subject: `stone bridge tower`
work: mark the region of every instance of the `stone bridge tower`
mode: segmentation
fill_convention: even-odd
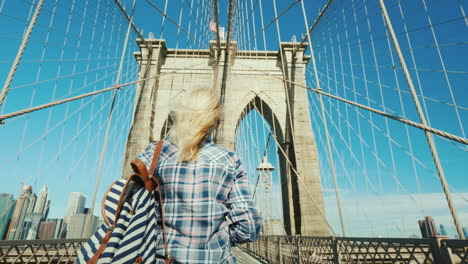
[[[291,235],[299,234],[303,235],[326,236],[330,234],[326,224],[320,212],[324,213],[324,209],[316,145],[312,129],[307,99],[307,90],[282,80],[283,76],[295,83],[305,85],[305,72],[309,57],[305,56],[306,44],[300,46],[296,43],[281,43],[280,51],[237,51],[235,42],[231,42],[228,50],[225,41],[218,47],[215,42],[211,43],[210,50],[168,49],[164,40],[156,39],[137,40],[141,51],[134,55],[141,66],[139,78],[158,77],[139,83],[137,90],[133,122],[127,141],[123,176],[130,174],[130,166],[126,165],[151,142],[163,138],[171,124],[169,116],[170,108],[174,101],[184,91],[198,88],[217,87],[223,106],[224,119],[216,134],[215,141],[226,148],[235,149],[234,138],[237,126],[247,113],[253,109],[261,109],[263,116],[276,131],[276,139],[285,152],[287,157],[279,150],[284,223],[286,232]],[[144,69],[149,62],[151,65],[145,73]]]

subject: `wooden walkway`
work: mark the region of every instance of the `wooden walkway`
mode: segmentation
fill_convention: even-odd
[[[245,252],[241,249],[237,247],[233,247],[232,250],[237,260],[237,263],[240,264],[262,264],[267,262],[260,261],[249,254]]]

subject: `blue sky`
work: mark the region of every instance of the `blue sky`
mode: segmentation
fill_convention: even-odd
[[[340,191],[343,197],[345,224],[349,234],[359,236],[407,236],[417,232],[415,220],[430,214],[454,233],[435,168],[424,135],[421,131],[364,111],[324,97],[327,119]],[[62,2],[46,1],[12,84],[5,104],[0,109],[0,113],[7,113],[59,99],[109,87],[115,82],[127,24],[112,1],[72,1]],[[51,216],[64,215],[69,192],[84,192],[90,204],[110,104],[111,92],[9,120],[1,128],[0,174],[4,183],[0,187],[0,192],[9,192],[17,196],[22,181],[38,190],[47,183],[52,202]],[[376,2],[354,0],[334,2],[311,35],[314,47],[320,84],[324,91],[400,116],[419,122],[408,87]],[[468,24],[461,13],[468,8],[465,1],[428,1],[426,11],[421,1],[392,1],[385,2],[413,80],[431,126],[461,136],[468,132],[467,46]],[[208,1],[196,0],[170,1],[167,8],[167,15],[181,25],[193,38],[181,31],[170,21],[144,1],[137,1],[135,23],[146,37],[151,32],[157,37],[165,38],[170,48],[206,48],[213,35],[208,28],[211,17]],[[132,117],[134,86],[119,90],[103,174],[97,197],[101,197],[106,186],[120,175],[123,150]],[[30,2],[2,1],[0,7],[0,39],[2,46],[0,53],[0,80],[4,83],[33,9]],[[439,153],[462,223],[468,227],[468,186],[467,182],[468,156],[467,147],[435,136]],[[234,37],[240,45],[259,50],[277,50],[279,41],[275,22],[265,30],[266,48],[263,39],[258,1],[242,1],[234,18]],[[327,158],[322,116],[316,94],[309,93],[310,114],[318,149],[327,217],[334,227],[339,230],[331,171]],[[244,121],[237,135],[240,140],[256,143],[254,148],[238,149],[244,158],[247,170],[255,183],[259,155],[265,148],[268,128],[257,112],[252,112]],[[294,34],[299,40],[306,31],[299,1],[279,19],[281,41],[290,41]],[[137,80],[138,68],[132,53],[138,49],[135,42],[136,34],[132,33],[126,55],[121,83]],[[304,1],[309,25],[313,23],[325,1]],[[262,1],[265,26],[275,17],[272,1]],[[388,208],[388,215],[406,214],[408,219],[387,220],[376,211],[378,207]],[[220,0],[220,26],[227,26],[227,1]],[[280,204],[277,170],[274,170],[273,204]],[[272,164],[277,167],[276,145],[271,141],[267,153]],[[306,76],[308,87],[316,88],[314,71],[309,63]],[[295,1],[277,1],[278,14]],[[362,215],[369,215],[366,221],[376,229],[362,229]],[[126,10],[130,10],[133,1],[122,1]],[[166,1],[153,1],[163,11]],[[254,31],[258,33],[258,38],[247,44]],[[272,216],[280,215],[281,208],[273,208]],[[260,132],[250,136],[250,129]],[[194,4],[192,11],[188,7],[190,3]],[[192,38],[204,40],[199,43]],[[252,5],[256,7],[250,15]]]

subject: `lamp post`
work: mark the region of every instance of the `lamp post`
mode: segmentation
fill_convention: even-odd
[[[267,215],[266,213],[267,219],[267,224],[265,230],[267,235],[270,235],[269,229],[270,229],[271,210],[270,205],[270,194],[269,190],[273,183],[272,180],[272,172],[275,168],[272,164],[268,162],[268,157],[265,155],[262,162],[257,169],[259,172],[260,182],[262,186],[265,190],[266,205],[267,209]]]

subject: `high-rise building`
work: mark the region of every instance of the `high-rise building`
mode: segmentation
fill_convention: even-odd
[[[60,233],[60,228],[62,224],[62,219],[49,219],[46,221],[42,222],[39,229],[38,238],[43,240],[50,239],[54,239],[58,238],[58,234]]]
[[[63,219],[54,219],[57,223],[54,233],[53,239],[59,239],[60,237],[60,235],[62,231]]]
[[[423,239],[424,238],[436,237],[438,232],[437,231],[437,227],[432,217],[428,216],[426,216],[424,220],[420,220],[418,221],[420,228]]]
[[[27,232],[24,228],[24,221],[27,214],[33,211],[36,199],[35,195],[32,191],[32,186],[22,186],[21,193],[17,200],[15,210],[14,210],[10,225],[7,236],[8,240],[18,240],[25,239]]]
[[[439,225],[440,231],[440,235],[445,236],[449,235],[448,234],[448,233],[444,225],[442,224]]]
[[[56,238],[59,239],[65,239],[66,237],[68,227],[69,219],[71,217],[66,217],[68,216],[64,217],[62,222],[58,233]]]
[[[40,213],[30,212],[28,213],[27,213],[25,218],[23,222],[22,233],[24,233],[25,234],[22,239],[33,240],[37,238],[37,232],[40,225],[42,218],[42,214]]]
[[[88,215],[86,214],[75,214],[77,215],[70,216],[69,219],[66,236],[67,239],[72,238],[88,238],[93,234],[86,234],[85,226]],[[99,218],[93,215],[92,217],[91,224],[91,229],[93,233],[97,228]]]
[[[6,235],[15,209],[16,202],[13,198],[13,194],[1,193],[0,196],[0,240],[6,239]]]
[[[82,214],[84,210],[85,200],[86,202],[86,197],[82,195],[82,193],[77,192],[73,192],[71,193],[70,194],[69,199],[67,207],[66,216],[70,216],[78,214]]]
[[[50,201],[48,198],[47,186],[44,185],[37,197],[36,202],[34,208],[32,212],[28,213],[25,219],[24,228],[27,228],[26,239],[30,240],[38,238],[38,234],[41,223],[47,219],[48,214],[50,205]]]
[[[44,214],[45,211],[48,210],[49,205],[48,207],[50,201],[47,200],[48,196],[47,186],[44,185],[37,197],[37,199],[33,212],[36,213]]]

